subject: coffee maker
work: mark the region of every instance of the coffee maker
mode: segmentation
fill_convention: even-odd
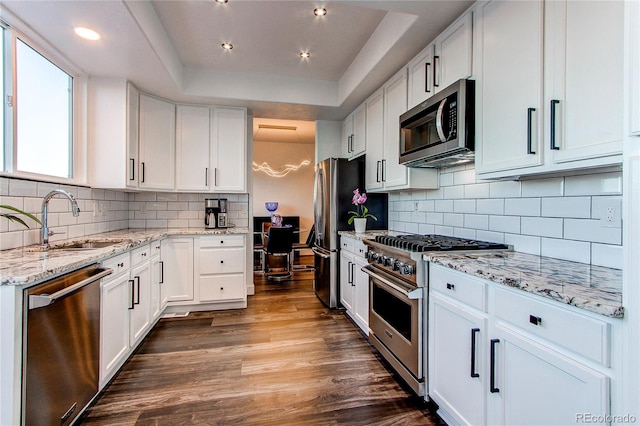
[[[206,229],[227,228],[228,224],[227,219],[227,199],[221,198],[219,199],[205,199],[205,217],[204,221]]]

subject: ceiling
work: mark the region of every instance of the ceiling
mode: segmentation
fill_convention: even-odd
[[[71,68],[87,75],[126,78],[144,91],[179,102],[209,103],[247,107],[256,118],[287,120],[341,120],[421,50],[471,4],[471,0],[358,1],[230,0],[226,5],[207,0],[128,0],[60,1],[1,0],[0,18],[20,28],[27,28],[24,34],[49,50],[53,49]],[[73,28],[79,25],[93,28],[103,36],[100,41],[92,42],[80,39],[73,34]],[[315,17],[312,12],[316,6],[325,6],[328,12],[324,18]],[[230,42],[235,47],[230,51],[222,51],[222,42]],[[304,60],[298,56],[302,50],[310,52],[311,58]]]

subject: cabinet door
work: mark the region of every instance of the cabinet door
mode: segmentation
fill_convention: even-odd
[[[354,315],[356,321],[362,330],[368,335],[369,331],[368,327],[369,321],[369,276],[360,269],[367,265],[367,261],[364,257],[355,255],[354,270],[353,274],[354,286],[354,297],[353,301]]]
[[[434,43],[435,51],[434,62],[435,66],[434,68],[435,72],[434,85],[436,91],[442,90],[460,79],[472,77],[472,15],[470,11],[456,21],[439,36]]]
[[[128,270],[128,271],[101,283],[101,298],[100,369],[100,383],[103,387],[126,358],[129,352],[129,309],[131,302],[131,287]]]
[[[366,104],[364,104],[354,111],[353,118],[353,130],[352,151],[349,158],[354,158],[365,153],[366,147]]]
[[[194,298],[194,272],[193,261],[194,251],[193,238],[170,238],[162,241],[162,256],[164,277],[164,282],[168,290],[167,299],[169,302],[180,301],[192,301]]]
[[[434,75],[434,47],[432,43],[408,64],[409,79],[408,84],[408,109],[412,108],[424,101],[435,93],[435,89],[433,85]],[[407,111],[405,110],[401,114]]]
[[[351,313],[353,312],[354,282],[353,274],[354,270],[353,254],[342,250],[340,252],[340,302],[345,309]]]
[[[350,158],[352,150],[353,128],[353,114],[351,114],[343,121],[342,126],[342,139],[341,150],[343,158]]]
[[[164,307],[162,306],[161,295],[162,286],[161,281],[161,264],[159,256],[154,256],[150,262],[151,271],[150,294],[150,302],[151,320],[154,320],[160,316]]]
[[[504,1],[494,0],[479,7],[481,27],[481,74],[476,92],[479,96],[476,129],[476,168],[478,173],[507,170],[542,164],[541,125],[543,118],[542,103],[543,2],[529,1]]]
[[[452,423],[478,425],[486,424],[486,378],[484,366],[487,329],[487,319],[475,311],[438,294],[430,291],[429,296],[428,351],[429,373],[429,396],[441,407],[439,413],[446,419],[454,418]]]
[[[129,325],[130,327],[129,340],[130,345],[133,346],[144,336],[151,322],[151,270],[149,262],[145,262],[131,269],[131,279],[130,284],[132,288],[131,294],[133,298],[133,302],[129,310],[130,320]]]
[[[384,87],[385,104],[384,121],[384,159],[383,164],[385,187],[389,189],[406,186],[408,182],[408,175],[406,166],[399,164],[398,160],[399,156],[399,141],[400,129],[399,118],[407,109],[407,71],[403,69],[390,80]]]
[[[210,111],[208,107],[188,106],[178,105],[176,111],[176,189],[181,190],[200,190],[205,191],[209,189],[210,131]]]
[[[604,375],[529,339],[505,327],[497,325],[491,334],[495,355],[494,359],[489,361],[494,363],[495,367],[493,392],[489,392],[489,423],[505,425],[542,425],[575,424],[580,414],[585,413],[606,417],[610,413],[609,394],[609,378]]]
[[[131,83],[127,83],[127,146],[128,156],[126,170],[127,170],[126,187],[137,188],[138,186],[139,172],[137,168],[139,164],[138,158],[139,144],[139,103],[140,95],[138,90]]]
[[[159,189],[174,189],[175,137],[175,105],[160,99],[140,94],[140,131],[139,150],[140,172],[139,184],[140,188]]]
[[[600,157],[622,153],[623,113],[624,7],[624,2],[563,1],[546,3],[545,37],[547,44],[545,60],[545,86],[548,90],[545,105],[549,118],[545,130],[545,135],[556,163]],[[556,114],[551,114],[552,102],[556,102],[553,106]],[[594,31],[594,28],[603,28],[607,31]],[[555,131],[551,134],[552,124]]]
[[[380,89],[366,101],[366,124],[365,137],[367,142],[366,147],[365,188],[369,190],[383,187],[383,163],[384,123],[384,101],[383,90]]]
[[[630,72],[629,108],[630,132],[631,135],[640,136],[640,42],[640,2],[626,2],[629,32],[629,51],[625,53],[630,58],[629,62]]]
[[[247,161],[246,146],[246,139],[247,126],[246,109],[215,107],[213,111],[213,126],[212,155],[211,164],[215,166],[212,177],[213,181],[211,185],[214,191],[241,192],[246,192],[246,165]]]

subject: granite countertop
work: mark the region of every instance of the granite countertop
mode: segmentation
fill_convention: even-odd
[[[362,241],[366,239],[374,239],[376,236],[381,235],[385,236],[388,235],[397,235],[406,234],[406,233],[384,230],[368,230],[363,233],[357,233],[354,231],[339,231],[338,234],[346,236]]]
[[[191,228],[169,229],[127,229],[54,242],[53,247],[62,246],[77,242],[98,241],[116,241],[116,243],[107,247],[88,250],[56,250],[42,251],[38,245],[27,246],[8,250],[0,251],[0,285],[15,285],[27,287],[89,264],[100,262],[105,259],[167,236],[184,235],[213,235],[236,234],[248,234],[248,228],[238,228],[232,227],[224,229],[204,229]]]
[[[622,302],[622,270],[603,267],[516,252],[476,252],[470,253],[438,252],[423,255],[424,260],[500,284],[521,290],[609,317],[620,318],[624,316],[624,310]]]

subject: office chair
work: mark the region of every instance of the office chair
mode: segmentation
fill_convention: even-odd
[[[263,248],[265,260],[264,265],[264,271],[265,275],[268,279],[281,280],[291,277],[292,265],[293,228],[289,227],[280,227],[270,226],[267,232],[266,243]]]

